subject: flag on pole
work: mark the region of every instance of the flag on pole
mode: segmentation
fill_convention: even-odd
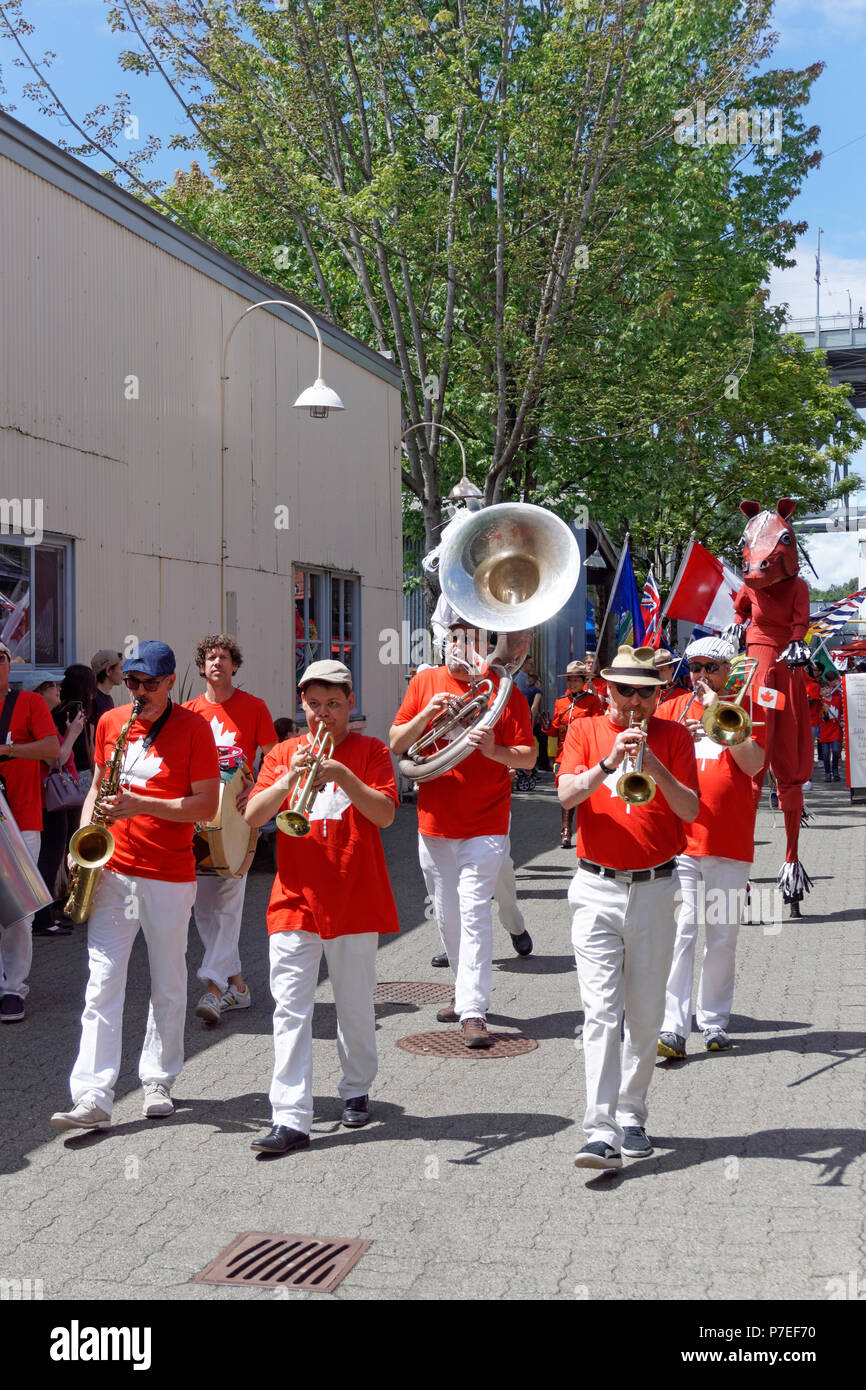
[[[651,567],[647,576],[641,600],[645,629],[644,645],[650,645],[658,650],[661,640],[661,602],[659,590]]]
[[[644,645],[645,625],[632,564],[626,540],[621,554],[617,580],[614,587],[609,609],[617,616],[617,647],[626,644],[636,647]]]
[[[833,635],[847,622],[857,617],[861,603],[866,596],[866,586],[843,598],[831,603],[812,618],[806,634],[806,642],[810,641],[814,636],[827,637]]]
[[[668,598],[663,616],[692,622],[719,631],[736,621],[733,601],[742,583],[741,577],[699,543],[692,540]]]

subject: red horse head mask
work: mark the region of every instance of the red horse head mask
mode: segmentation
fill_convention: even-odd
[[[766,587],[797,575],[799,571],[799,561],[795,534],[788,520],[795,510],[796,504],[791,498],[783,498],[778,501],[776,512],[762,511],[758,503],[750,500],[741,501],[740,510],[749,519],[742,536],[743,554],[743,579],[745,584],[754,589]]]

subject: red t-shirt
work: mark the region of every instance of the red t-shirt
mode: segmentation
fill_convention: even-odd
[[[209,726],[199,715],[174,704],[170,716],[145,754],[141,747],[152,726],[137,719],[130,727],[122,767],[121,786],[143,796],[165,800],[191,795],[193,782],[220,778],[217,752]],[[109,827],[115,840],[115,851],[107,867],[117,872],[170,882],[194,882],[195,864],[192,846],[194,822],[174,822],[143,814],[115,822]],[[101,716],[96,731],[95,764],[107,770],[118,737],[131,712],[129,705],[119,707]]]
[[[0,772],[6,784],[6,798],[19,829],[41,832],[43,824],[42,793],[43,765],[39,759],[14,759],[0,763]],[[9,735],[12,744],[32,743],[51,736],[59,735],[44,697],[34,692],[20,691],[10,720]]]
[[[754,833],[756,810],[753,780],[736,763],[729,749],[704,736],[694,746],[698,775],[700,806],[698,818],[686,827],[686,854],[693,857],[713,856],[751,863],[754,856]],[[660,719],[677,721],[692,692],[682,692],[677,701],[667,703],[662,711],[656,711]],[[700,702],[696,699],[687,717],[699,717],[702,712]]]
[[[650,802],[639,806],[629,806],[616,795],[616,784],[624,772],[621,764],[577,809],[576,856],[616,870],[637,870],[658,866],[684,851],[686,840],[685,824],[670,808],[660,788]],[[559,775],[578,774],[596,766],[610,751],[620,728],[605,716],[573,722],[568,731]],[[698,783],[692,739],[684,728],[652,717],[648,725],[648,742],[651,750],[678,781],[697,792]]]
[[[836,690],[828,697],[822,697],[821,712],[819,720],[819,744],[842,740],[843,703],[841,690]],[[829,717],[829,711],[824,708],[825,705],[836,711],[836,718]],[[829,718],[824,719],[825,713]]]
[[[310,832],[299,838],[277,831],[277,871],[267,911],[268,933],[303,929],[326,939],[369,932],[388,934],[399,931],[397,912],[388,876],[379,830],[333,781],[318,793],[309,808]],[[332,758],[348,767],[366,786],[386,794],[397,804],[398,796],[389,750],[380,740],[352,732],[336,747]],[[285,772],[298,745],[309,740],[307,735],[280,742],[266,755],[249,800],[274,784]],[[280,809],[287,807],[287,797]]]
[[[252,768],[258,749],[277,742],[277,735],[266,702],[248,692],[236,689],[226,702],[211,702],[205,692],[182,706],[201,715],[210,725],[218,751],[236,744],[242,748],[248,766]]]
[[[595,717],[603,713],[603,704],[596,694],[588,689],[584,689],[573,702],[569,694],[556,699],[551,724],[559,739],[560,753],[569,725],[576,719]]]
[[[511,787],[508,767],[475,751],[456,767],[431,780],[418,784],[418,826],[421,834],[438,838],[467,839],[485,835],[503,835],[507,833],[510,814]],[[407,723],[423,710],[434,694],[444,691],[459,696],[467,694],[468,686],[457,681],[444,665],[419,672],[412,678],[394,721],[395,726]],[[528,702],[515,686],[493,732],[496,746],[534,746]],[[496,686],[498,677],[492,672],[490,678]]]
[[[677,699],[683,692],[680,687],[672,686],[667,690],[662,692],[659,697],[656,707],[656,713],[662,705],[666,704],[672,700]]]

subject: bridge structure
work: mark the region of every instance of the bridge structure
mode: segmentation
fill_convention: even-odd
[[[856,410],[866,410],[866,317],[858,313],[845,315],[824,315],[789,319],[782,332],[799,335],[808,351],[819,347],[824,353],[833,385],[846,384],[849,388],[849,401]],[[830,500],[824,511],[795,520],[795,529],[801,534],[854,532],[858,534],[859,548],[859,585],[866,586],[866,492]],[[848,476],[848,462],[835,465],[831,481],[834,485]]]

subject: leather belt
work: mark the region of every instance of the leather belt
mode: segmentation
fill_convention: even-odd
[[[652,880],[671,876],[676,866],[676,859],[671,859],[660,865],[648,869],[632,871],[623,871],[599,865],[581,858],[578,862],[579,867],[593,874],[625,883],[632,883]]]

